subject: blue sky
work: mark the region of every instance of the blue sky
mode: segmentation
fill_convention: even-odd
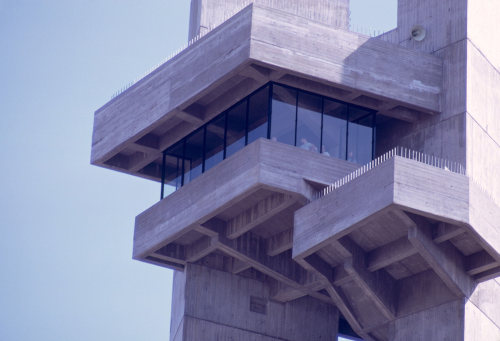
[[[134,217],[159,199],[159,187],[156,183],[89,165],[93,112],[109,100],[114,92],[149,69],[185,43],[187,36],[189,0],[148,0],[144,1],[120,0],[0,0],[0,143],[1,176],[0,181],[0,340],[12,341],[21,340],[168,340],[170,313],[172,271],[131,260]],[[395,0],[351,0],[352,19],[358,25],[385,31],[395,25]]]

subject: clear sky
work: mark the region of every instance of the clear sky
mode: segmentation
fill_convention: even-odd
[[[0,266],[0,341],[99,340],[168,340],[170,313],[172,271],[131,260],[134,218],[159,199],[159,184],[89,165],[93,112],[109,100],[114,92],[149,69],[185,43],[187,36],[189,0],[0,0]],[[387,31],[395,25],[395,0],[351,0],[352,24]]]

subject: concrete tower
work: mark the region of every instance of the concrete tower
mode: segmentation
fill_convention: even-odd
[[[500,173],[500,44],[495,29],[500,16],[500,2],[488,0],[398,0],[398,28],[374,38],[348,31],[348,0],[192,0],[188,46],[95,112],[92,164],[161,182],[161,201],[136,217],[133,258],[175,270],[170,340],[336,340],[338,334],[370,340],[500,340]]]

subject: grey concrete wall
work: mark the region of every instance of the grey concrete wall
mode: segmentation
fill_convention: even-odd
[[[183,340],[184,336],[184,327],[185,323],[184,319],[185,309],[185,297],[186,277],[184,272],[174,271],[173,287],[171,309],[170,340],[175,341],[179,340]]]
[[[398,27],[393,34],[402,46],[429,52],[443,59],[443,91],[441,101],[442,112],[439,116],[422,120],[414,124],[404,123],[386,123],[379,127],[379,142],[377,149],[380,154],[395,145],[402,145],[463,163],[475,181],[485,188],[496,201],[500,202],[500,178],[497,174],[500,167],[500,73],[500,43],[496,33],[496,28],[500,14],[500,5],[499,1],[479,0],[470,1],[460,0],[426,0],[420,1],[398,0]],[[420,43],[408,38],[413,25],[422,25],[427,31],[427,37]]]
[[[500,42],[496,34],[498,22],[492,20],[491,13],[500,15],[500,2],[479,0],[470,2],[471,14],[469,18],[469,38],[467,42],[467,167],[470,175],[493,196],[496,201],[500,203],[500,178],[498,174],[500,167],[500,53]],[[484,12],[484,23],[481,19]]]
[[[184,273],[175,274],[171,336],[171,340],[287,340],[293,341],[314,340],[335,340],[338,328],[338,310],[332,305],[326,304],[309,297],[304,297],[285,304],[269,300],[269,286],[263,282],[189,263]],[[264,307],[265,313],[252,311],[251,304],[251,297],[257,298],[262,304],[260,308]],[[182,321],[184,326],[182,338],[179,331],[173,331],[182,325]]]
[[[415,123],[390,122],[379,126],[377,152],[381,153],[397,145],[401,145],[430,154],[442,157],[465,164],[466,160],[466,113],[467,47],[466,39],[467,29],[467,0],[424,0],[420,1],[406,0],[398,0],[398,28],[392,33],[401,45],[412,49],[429,52],[443,59],[443,87],[441,95],[441,114],[433,117],[421,117],[421,120]],[[425,39],[419,42],[410,39],[411,30],[416,24],[424,27],[427,33]]]
[[[251,0],[257,4],[278,9],[310,19],[330,25],[343,28],[347,28],[349,19],[349,0]],[[189,32],[189,40],[201,33],[206,33],[210,28],[219,24],[251,1],[247,0],[191,0],[191,6]]]
[[[398,319],[391,323],[389,330],[388,340],[393,341],[455,341],[464,340],[464,305],[463,300],[456,300],[433,308]]]
[[[470,341],[483,340],[500,340],[500,286],[499,279],[493,279],[478,285],[475,291],[465,305],[465,311],[464,340]]]

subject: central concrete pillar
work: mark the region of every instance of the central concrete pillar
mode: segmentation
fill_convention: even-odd
[[[191,0],[190,24],[189,29],[189,40],[201,33],[206,33],[210,28],[218,25],[231,15],[238,11],[251,2],[264,6],[278,9],[326,24],[347,29],[349,24],[349,0]]]
[[[461,298],[412,314],[396,319],[388,325],[386,331],[387,335],[383,339],[391,341],[461,341],[500,340],[500,311],[499,307],[500,297],[500,282],[495,279],[479,284],[470,298]],[[423,290],[422,295],[427,294]]]
[[[174,279],[170,340],[175,341],[216,340],[261,341],[287,341],[321,340],[332,341],[337,340],[338,322],[338,310],[333,306],[307,296],[287,303],[281,303],[270,300],[269,287],[266,282],[237,275],[194,264],[188,264],[184,272],[175,271]]]

